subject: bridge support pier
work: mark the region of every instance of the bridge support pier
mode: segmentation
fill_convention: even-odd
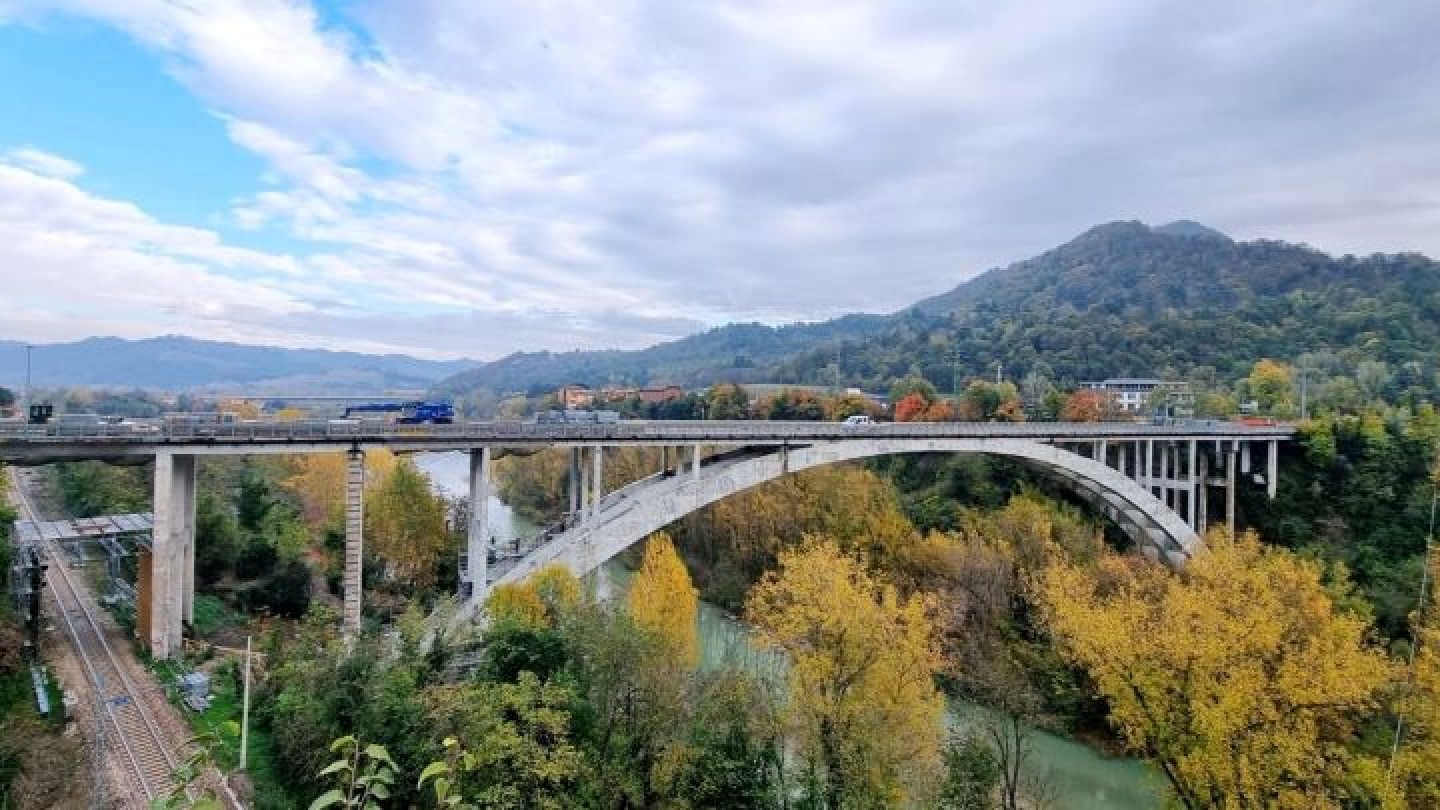
[[[183,622],[193,620],[196,467],[196,455],[161,452],[155,458],[153,499],[154,519],[151,550],[148,556],[148,570],[141,573],[137,598],[137,631],[154,658],[169,658],[179,653],[183,645]]]
[[[349,639],[355,638],[360,631],[363,582],[363,502],[365,471],[364,451],[353,449],[347,452],[345,502],[345,548],[343,578],[342,634]]]
[[[490,531],[488,517],[488,507],[490,496],[490,474],[491,448],[487,446],[469,452],[470,462],[469,493],[470,501],[469,525],[467,529],[467,568],[470,585],[470,601],[477,606],[485,599],[488,584],[488,560],[490,544]]]
[[[575,519],[579,510],[580,502],[580,455],[581,451],[578,446],[570,449],[569,467],[568,472],[569,518]]]
[[[599,511],[601,498],[603,497],[603,446],[598,445],[591,448],[593,471],[591,476],[592,488],[590,495],[589,519],[593,520]]]

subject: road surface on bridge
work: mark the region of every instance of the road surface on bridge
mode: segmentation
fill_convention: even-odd
[[[781,445],[843,440],[967,438],[1020,439],[1044,443],[1071,443],[1091,441],[1285,440],[1295,433],[1290,425],[1256,426],[1213,420],[1186,420],[1168,424],[1045,422],[1018,423],[970,422],[846,424],[831,422],[753,421],[633,421],[603,424],[496,421],[433,425],[412,425],[335,421],[254,422],[197,425],[105,424],[76,425],[0,423],[0,461],[21,464],[87,458],[122,460],[168,451],[201,455],[317,452],[385,448],[401,452],[461,450],[484,446],[519,449],[553,446],[690,445]]]

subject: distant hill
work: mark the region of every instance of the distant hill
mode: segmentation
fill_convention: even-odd
[[[184,390],[205,388],[264,393],[324,390],[329,393],[374,392],[386,389],[426,389],[436,381],[476,365],[471,361],[429,361],[401,355],[371,355],[349,352],[255,346],[170,336],[139,340],[99,337],[68,343],[37,345],[32,351],[32,383],[38,387],[79,385]],[[24,384],[25,362],[24,343],[0,340],[0,385],[18,387]]]
[[[893,380],[915,369],[946,391],[955,377],[994,376],[998,367],[1013,380],[1033,371],[1058,382],[1123,375],[1190,375],[1226,382],[1244,374],[1259,356],[1293,360],[1303,353],[1321,353],[1337,366],[1352,370],[1364,360],[1384,362],[1390,392],[1413,391],[1432,397],[1440,384],[1440,264],[1419,254],[1332,257],[1306,246],[1268,240],[1238,242],[1197,222],[1181,221],[1153,228],[1137,221],[1103,224],[1040,256],[986,272],[892,316],[850,316],[829,322],[776,328],[739,324],[638,351],[519,354],[481,366],[439,384],[447,393],[537,391],[569,383],[672,381],[692,385],[724,380],[828,385],[838,357],[843,383],[884,391]]]
[[[875,315],[853,315],[818,323],[772,327],[756,323],[732,324],[642,350],[622,351],[523,352],[513,354],[452,377],[436,387],[439,394],[454,394],[483,389],[496,393],[520,392],[535,393],[571,383],[598,385],[610,383],[645,384],[655,382],[675,383],[688,386],[707,385],[716,381],[767,381],[776,363],[819,344],[878,336],[893,328],[894,318]]]

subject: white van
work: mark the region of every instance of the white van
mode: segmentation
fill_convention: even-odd
[[[843,424],[849,426],[870,425],[874,423],[870,416],[866,415],[851,415],[844,420]]]

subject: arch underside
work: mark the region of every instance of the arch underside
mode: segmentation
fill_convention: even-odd
[[[823,442],[797,447],[763,447],[732,452],[705,461],[697,479],[688,466],[667,475],[656,474],[606,495],[592,520],[564,532],[530,554],[492,584],[518,581],[544,565],[559,561],[584,576],[637,541],[695,511],[724,498],[794,472],[821,465],[901,453],[989,454],[1017,460],[1056,478],[1120,528],[1142,552],[1173,567],[1181,566],[1198,547],[1201,540],[1183,519],[1140,484],[1104,464],[1053,445],[1019,439],[941,438],[933,439],[884,439]]]

